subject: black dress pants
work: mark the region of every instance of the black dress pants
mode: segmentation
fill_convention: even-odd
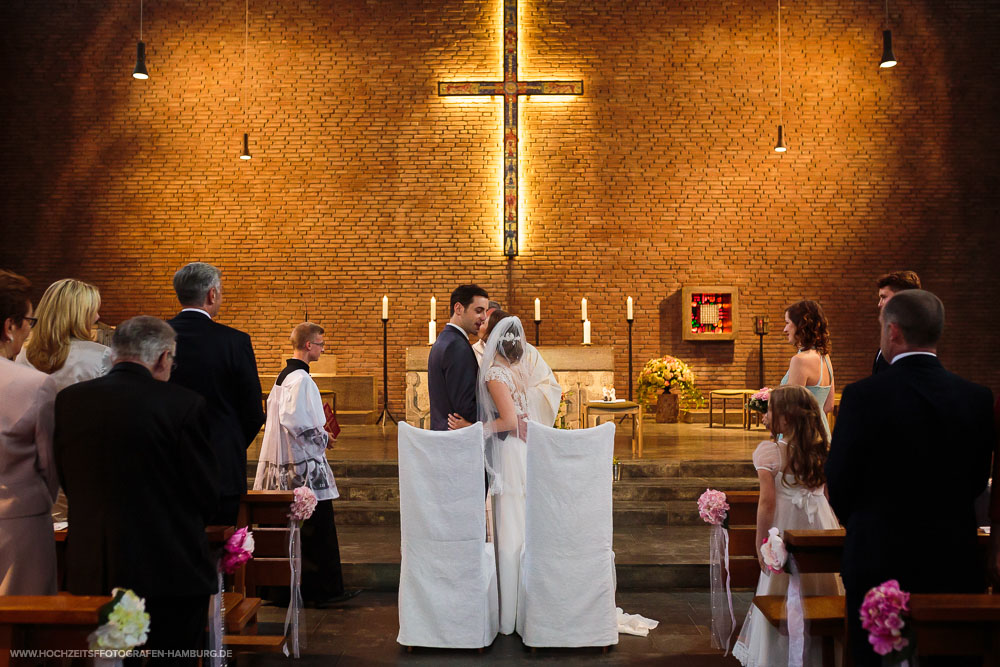
[[[321,602],[344,593],[344,588],[338,540],[332,499],[318,502],[313,515],[303,523],[301,530],[302,562],[302,577],[301,590],[304,603]]]

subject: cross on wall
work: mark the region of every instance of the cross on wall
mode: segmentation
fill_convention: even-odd
[[[518,96],[543,95],[583,95],[583,82],[579,80],[569,81],[522,81],[518,79],[517,54],[518,41],[517,16],[517,0],[503,0],[504,81],[438,82],[438,96],[488,96],[504,95],[503,170],[504,209],[503,218],[503,251],[505,256],[512,258],[518,255],[518,142]]]

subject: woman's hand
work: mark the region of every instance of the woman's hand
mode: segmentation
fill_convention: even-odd
[[[769,429],[770,427],[770,416],[769,412],[767,412],[763,414],[763,415],[761,422],[764,427]]]
[[[770,568],[766,564],[763,556],[761,552],[761,545],[756,546],[756,552],[759,566],[762,573],[766,574],[770,574],[771,572]]]
[[[448,417],[448,422],[449,430],[456,430],[470,426],[472,424],[456,413],[451,413]]]

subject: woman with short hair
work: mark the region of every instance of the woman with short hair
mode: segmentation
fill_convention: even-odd
[[[31,282],[16,274],[0,269],[0,410],[0,595],[50,595],[56,593],[56,560],[51,509],[58,490],[58,480],[53,455],[53,411],[56,392],[54,379],[38,371],[13,362],[35,321],[29,296]]]

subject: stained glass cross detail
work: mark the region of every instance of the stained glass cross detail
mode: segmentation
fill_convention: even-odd
[[[518,37],[517,20],[517,0],[503,0],[504,81],[438,82],[438,96],[488,96],[504,95],[503,170],[504,209],[503,218],[503,253],[511,258],[518,255],[518,96],[543,95],[583,95],[583,81],[522,81],[518,79],[517,54]]]

